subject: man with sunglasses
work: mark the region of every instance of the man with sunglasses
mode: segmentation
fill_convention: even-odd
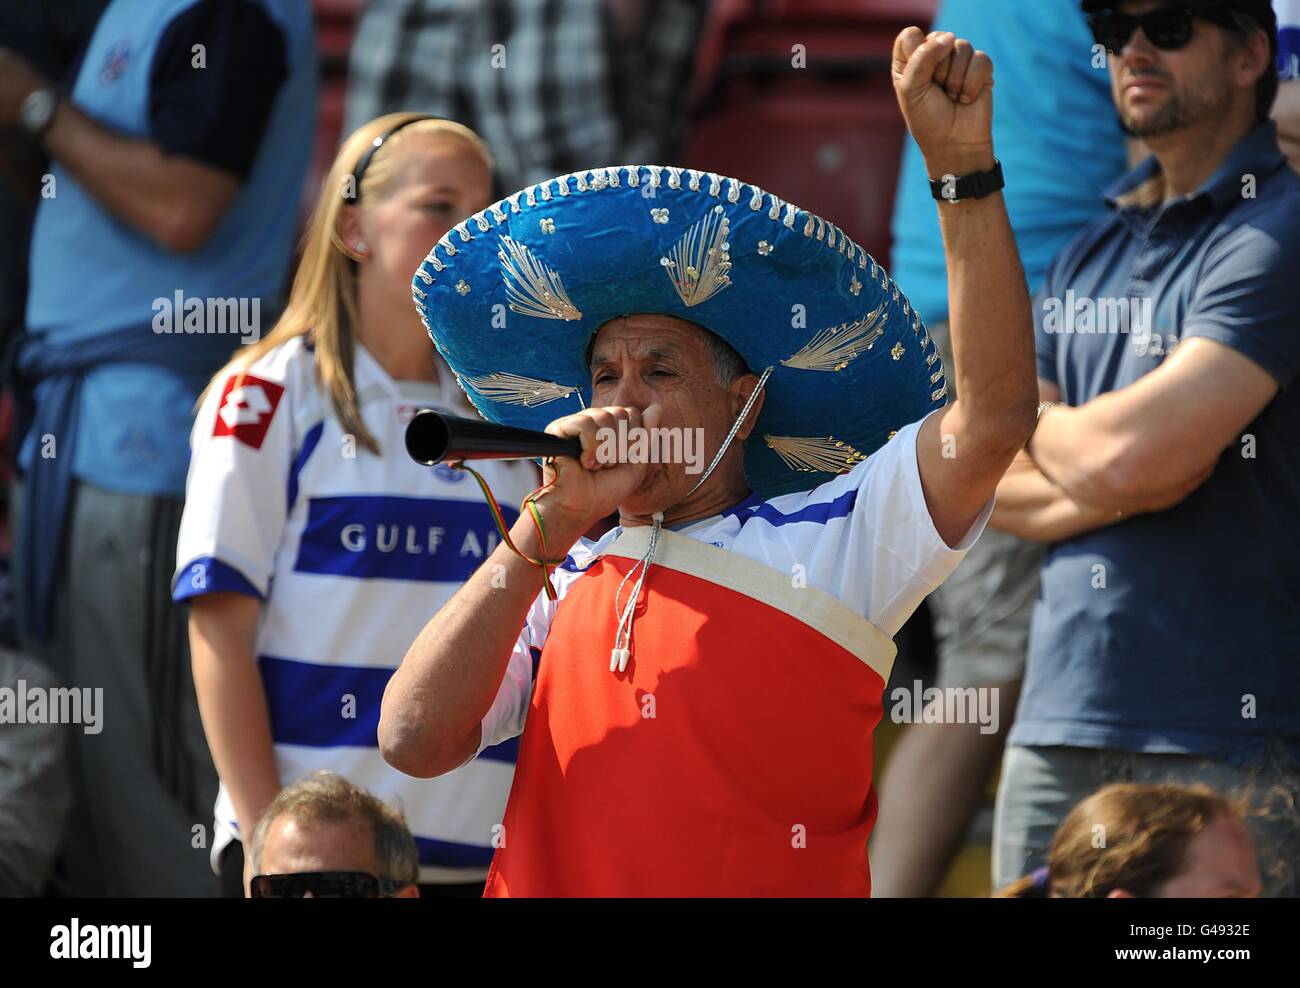
[[[252,898],[336,898],[419,897],[417,846],[400,812],[332,771],[319,770],[283,789],[258,821],[250,845],[253,873],[247,893]]]
[[[1096,41],[1107,50],[1113,97],[1124,129],[1145,141],[1154,155],[1111,189],[1108,213],[1087,227],[1053,261],[1034,306],[1041,399],[1038,429],[999,487],[993,526],[1050,544],[1034,618],[1026,680],[1004,763],[995,821],[994,883],[1001,886],[1044,864],[1052,833],[1074,802],[1103,785],[1118,781],[1206,782],[1222,791],[1250,790],[1257,809],[1273,810],[1255,827],[1268,894],[1297,894],[1300,830],[1293,808],[1300,792],[1300,392],[1292,386],[1300,369],[1300,176],[1286,167],[1269,114],[1277,88],[1275,18],[1267,0],[1083,0]]]

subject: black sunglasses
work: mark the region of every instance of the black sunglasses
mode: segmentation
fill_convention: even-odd
[[[317,898],[367,898],[390,897],[405,886],[398,880],[382,879],[366,872],[305,872],[285,874],[263,874],[252,877],[250,888],[251,898],[301,898],[310,895]]]
[[[1192,38],[1195,18],[1199,17],[1227,27],[1236,26],[1231,12],[1225,8],[1172,6],[1154,10],[1140,15],[1128,15],[1110,9],[1089,14],[1087,19],[1095,41],[1112,54],[1118,55],[1128,43],[1139,26],[1150,43],[1161,50],[1177,50],[1187,45]]]

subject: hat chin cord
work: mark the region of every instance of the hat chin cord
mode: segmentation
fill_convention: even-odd
[[[615,595],[614,612],[618,622],[615,640],[610,659],[610,672],[615,673],[625,672],[630,657],[635,605],[638,600],[656,549],[665,513],[686,500],[699,490],[722,460],[743,423],[747,418],[758,396],[774,368],[769,365],[763,372],[712,461],[694,486],[682,497],[665,508],[653,513],[651,532],[646,550],[621,581]],[[640,570],[627,603],[620,609],[619,603],[625,583]]]

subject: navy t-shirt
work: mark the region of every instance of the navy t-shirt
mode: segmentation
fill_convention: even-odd
[[[1039,377],[1057,384],[1072,407],[1128,385],[1157,367],[1183,338],[1207,336],[1249,357],[1275,378],[1282,390],[1221,457],[1211,477],[1183,502],[1166,511],[1141,515],[1050,547],[1033,622],[1025,687],[1010,741],[1022,745],[1066,745],[1135,751],[1199,753],[1241,763],[1257,762],[1274,740],[1284,741],[1300,758],[1300,390],[1295,380],[1300,369],[1300,177],[1285,166],[1271,121],[1252,129],[1198,193],[1151,209],[1118,206],[1086,228],[1053,262],[1035,305]],[[1111,190],[1118,196],[1157,172],[1153,158]],[[1124,306],[1091,307],[1100,299],[1126,300]]]
[[[288,75],[288,48],[281,29],[262,6],[248,0],[202,0],[173,20],[160,43],[152,65],[150,87],[150,137],[168,153],[193,158],[245,181],[249,176],[279,92]],[[202,67],[195,65],[195,47],[202,45]]]

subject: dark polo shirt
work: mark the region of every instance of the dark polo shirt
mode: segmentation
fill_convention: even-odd
[[[1067,404],[1076,406],[1132,383],[1156,368],[1185,338],[1205,336],[1246,355],[1276,379],[1281,391],[1221,457],[1210,479],[1173,509],[1146,515],[1054,545],[1047,558],[1034,619],[1024,692],[1010,740],[1015,744],[1111,747],[1130,751],[1199,753],[1242,763],[1257,762],[1276,739],[1300,757],[1300,389],[1294,386],[1300,363],[1300,177],[1285,166],[1271,121],[1250,131],[1197,193],[1149,209],[1119,206],[1115,199],[1158,172],[1152,158],[1111,189],[1108,213],[1087,227],[1055,258],[1035,304],[1039,376],[1058,385]]]

